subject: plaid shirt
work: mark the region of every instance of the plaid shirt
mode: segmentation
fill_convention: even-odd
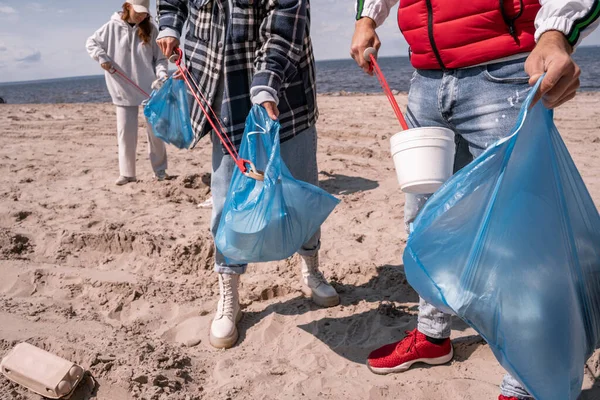
[[[224,90],[220,111],[221,123],[234,144],[239,147],[245,127],[245,120],[252,106],[250,88],[265,88],[278,97],[279,120],[281,124],[280,137],[282,142],[316,123],[317,117],[314,59],[309,31],[310,27],[309,0],[159,0],[157,6],[160,31],[168,27],[180,34],[187,19],[188,25],[184,48],[187,65],[206,99],[213,104],[220,86],[220,79],[224,78],[222,83]],[[191,109],[191,117],[196,137],[193,146],[212,129],[194,98]],[[228,1],[231,9],[229,14],[227,4],[223,4]]]

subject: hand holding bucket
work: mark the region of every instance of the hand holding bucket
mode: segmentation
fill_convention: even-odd
[[[448,128],[440,127],[420,127],[409,129],[402,113],[376,60],[377,52],[374,48],[367,48],[364,52],[363,56],[371,65],[403,129],[390,138],[392,156],[401,190],[406,193],[421,194],[432,194],[448,179],[452,176],[453,172],[455,149],[454,132]]]

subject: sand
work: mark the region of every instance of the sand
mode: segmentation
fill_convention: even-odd
[[[26,340],[88,368],[99,383],[95,398],[104,400],[147,399],[399,399],[496,400],[503,372],[485,342],[469,327],[457,319],[453,333],[456,357],[450,364],[433,368],[415,368],[403,374],[375,376],[363,365],[370,350],[400,338],[415,327],[418,295],[407,285],[402,266],[402,253],[407,237],[403,229],[403,196],[398,187],[389,151],[389,138],[398,128],[384,96],[320,96],[321,117],[318,125],[321,186],[343,201],[323,226],[322,269],[341,294],[341,306],[320,310],[301,294],[298,259],[251,266],[242,280],[241,295],[244,312],[238,345],[227,351],[217,350],[208,345],[208,327],[216,306],[218,286],[212,267],[213,248],[209,230],[210,210],[195,206],[209,197],[210,145],[206,139],[192,152],[168,147],[171,181],[153,181],[141,121],[138,151],[138,183],[117,187],[113,183],[118,176],[115,109],[111,104],[35,105],[1,105],[0,111],[0,357],[17,342]],[[595,201],[600,205],[600,94],[582,94],[555,113],[557,123]],[[600,376],[600,355],[596,353],[586,367],[584,399],[600,399],[600,384],[593,388],[595,376]],[[0,399],[40,399],[0,377]],[[85,386],[74,398],[89,399]],[[405,94],[397,96],[402,108],[407,103]]]

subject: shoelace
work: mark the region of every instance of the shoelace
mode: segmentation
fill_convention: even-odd
[[[304,274],[307,279],[310,275],[311,276],[320,284],[327,284],[327,282],[324,276],[321,271],[319,271],[316,267],[318,264],[318,258],[314,257],[316,258],[310,260],[307,264],[307,272]]]
[[[219,317],[226,316],[233,319],[233,289],[231,283],[231,277],[222,277],[223,283],[223,300],[220,304],[219,313]]]
[[[406,341],[410,341],[409,345],[406,351],[406,353],[408,353],[414,348],[412,347],[416,347],[417,341],[417,332],[418,331],[415,330],[411,331],[405,331],[406,336],[402,341],[402,342]]]

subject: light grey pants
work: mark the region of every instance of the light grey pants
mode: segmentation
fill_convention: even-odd
[[[120,176],[131,177],[136,177],[136,154],[138,135],[138,120],[139,106],[116,106],[119,159]],[[167,156],[165,143],[154,135],[150,124],[147,124],[146,132],[148,143],[148,152],[151,164],[154,172],[163,171],[167,169]]]
[[[528,76],[524,70],[524,59],[463,69],[442,71],[436,70],[420,70],[415,72],[411,84],[408,101],[407,121],[411,127],[424,126],[438,126],[450,128],[456,133],[457,147],[454,168],[456,172],[498,140],[510,134],[520,112],[521,103],[526,97],[530,89]],[[418,324],[417,328],[421,333],[434,338],[449,338],[451,331],[451,316],[443,313],[421,299],[419,307]],[[417,195],[405,194],[405,222],[408,229],[424,205],[430,195]],[[519,382],[508,373],[502,382],[501,391],[503,395],[520,399],[531,399],[531,397]]]
[[[296,179],[318,186],[318,172],[316,152],[317,148],[317,132],[314,126],[300,132],[293,138],[281,143],[280,152],[282,158],[292,175]],[[212,171],[211,188],[213,203],[211,230],[214,238],[217,232],[233,172],[236,166],[230,154],[223,154],[221,142],[217,136],[213,133]],[[243,274],[246,270],[247,265],[227,265],[224,256],[216,248],[215,253],[215,272],[226,274]],[[303,246],[298,253],[305,256],[312,256],[318,252],[320,245],[320,229]]]

